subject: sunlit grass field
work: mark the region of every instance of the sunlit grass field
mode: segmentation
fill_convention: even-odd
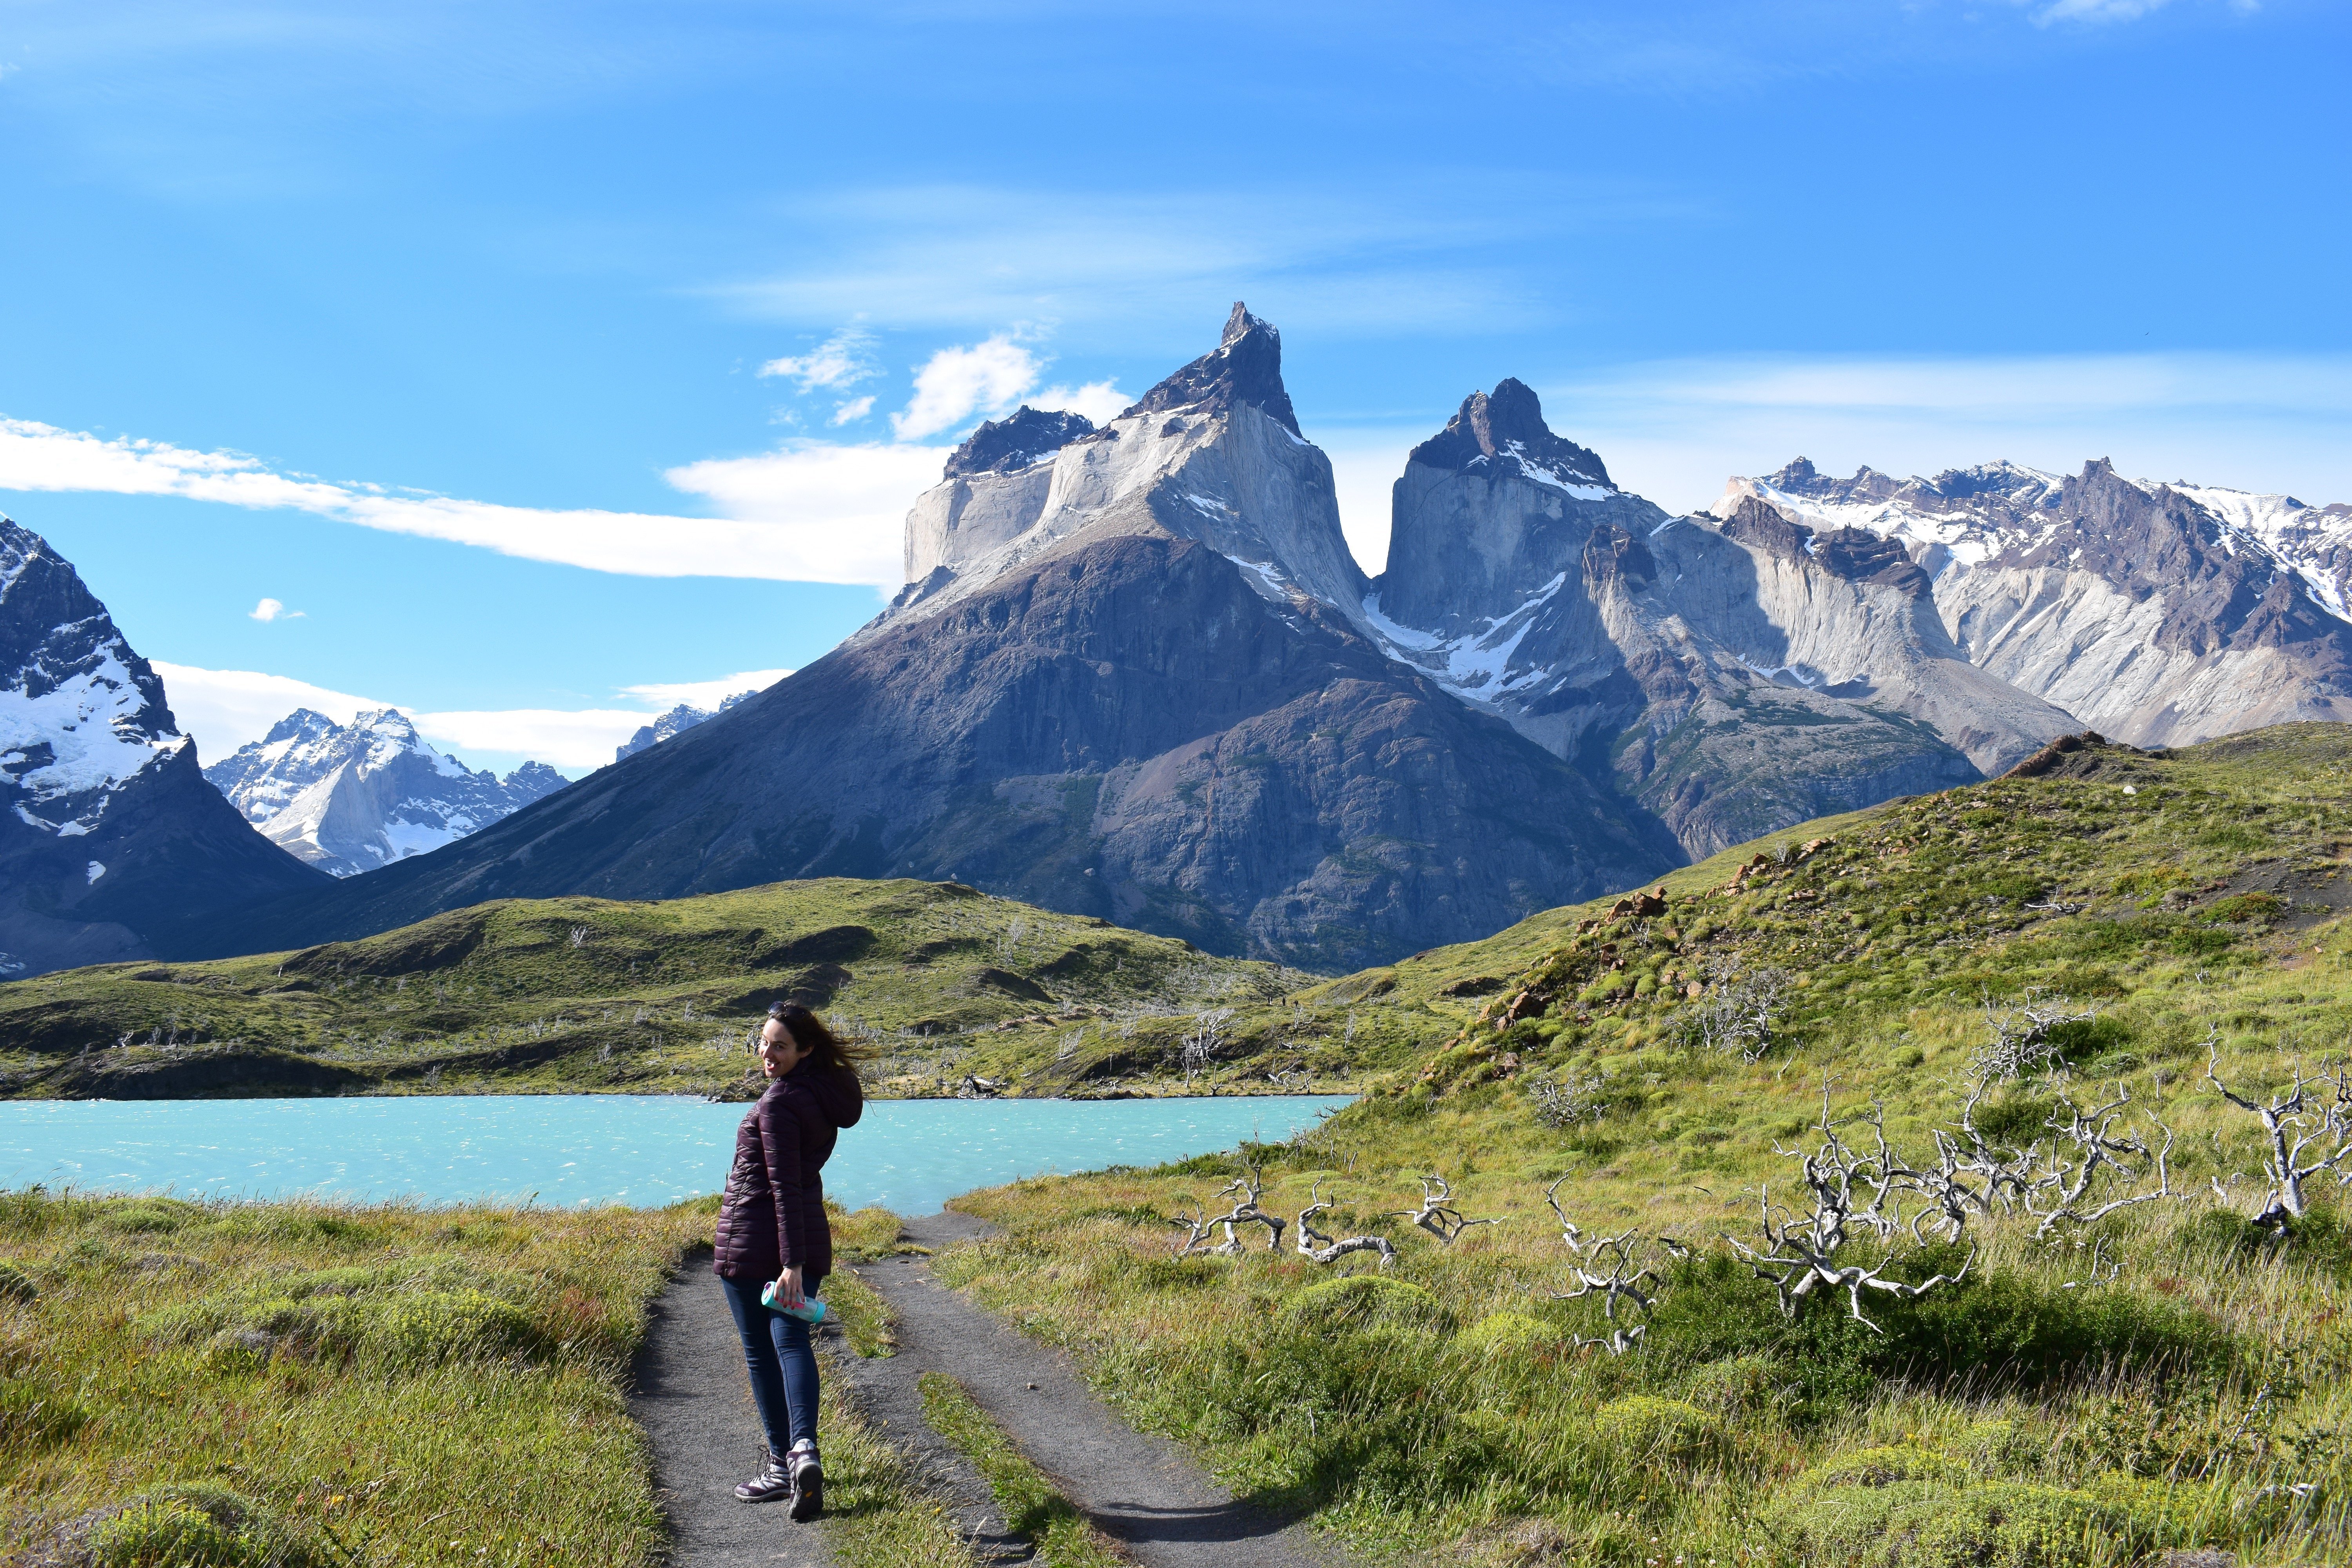
[[[1444,1548],[1481,1563],[2124,1564],[2222,1552],[2249,1563],[2352,1559],[2352,1251],[2338,1168],[2310,1182],[2311,1209],[2280,1233],[2249,1224],[2263,1199],[2261,1124],[2216,1093],[2206,1070],[2255,1101],[2344,1055],[2352,1021],[2352,950],[2337,892],[2352,833],[2352,747],[2340,726],[2299,726],[2156,759],[2095,749],[2044,777],[1996,782],[1793,830],[1670,879],[1664,913],[1612,915],[1606,901],[1302,995],[1302,1018],[1338,994],[1363,1033],[1435,1037],[1370,1095],[1293,1144],[1255,1149],[1263,1209],[1289,1224],[1278,1252],[1247,1222],[1239,1256],[1171,1256],[1186,1237],[1169,1215],[1226,1211],[1237,1158],[1016,1184],[962,1201],[1007,1230],[938,1265],[1034,1333],[1067,1345],[1138,1424],[1194,1444],[1237,1489],[1304,1513],[1367,1551]],[[1895,1258],[1883,1278],[1913,1283],[1969,1268],[1914,1300],[1865,1289],[1866,1327],[1826,1289],[1788,1313],[1730,1243],[1757,1246],[1759,1193],[1803,1209],[1800,1155],[1821,1150],[1822,1116],[1865,1151],[1874,1100],[1898,1158],[1931,1170],[1970,1082],[1987,1084],[1973,1120],[2003,1147],[2053,1142],[2053,1113],[2125,1090],[2148,1152],[2095,1173],[2094,1199],[2155,1191],[2158,1119],[2172,1131],[2166,1195],[2039,1238],[2033,1215],[1972,1215],[1961,1241],[1864,1235],[1843,1260]],[[1651,1310],[1622,1299],[1620,1322],[1644,1332],[1612,1354],[1598,1293],[1565,1300],[1597,1237],[1631,1232]],[[1768,969],[1780,972],[1768,1038],[1727,1037],[1709,1005]],[[1295,1252],[1296,1215],[1318,1195],[1320,1233],[1387,1237],[1394,1266],[1366,1251],[1318,1267]],[[1409,1221],[1432,1172],[1449,1178],[1462,1215],[1500,1219],[1444,1244]],[[2023,1002],[2066,1016],[2011,1073],[1989,1050]],[[1552,1186],[1587,1251],[1572,1253],[1545,1197]],[[2326,1085],[2308,1103],[2314,1127],[2337,1091]]]

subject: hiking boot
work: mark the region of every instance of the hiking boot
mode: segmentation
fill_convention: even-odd
[[[770,1450],[768,1466],[761,1474],[734,1488],[734,1495],[740,1500],[750,1504],[781,1500],[794,1493],[794,1484],[787,1462]]]
[[[824,1508],[823,1493],[824,1480],[818,1452],[814,1443],[804,1440],[795,1446],[786,1460],[791,1495],[790,1518],[796,1522],[806,1522],[821,1517]]]

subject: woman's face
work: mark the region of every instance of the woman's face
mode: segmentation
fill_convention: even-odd
[[[761,1058],[764,1073],[772,1079],[782,1076],[794,1068],[805,1053],[780,1020],[771,1019],[765,1025],[761,1035]]]

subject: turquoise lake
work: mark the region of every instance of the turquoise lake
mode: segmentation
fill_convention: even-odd
[[[545,1205],[612,1203],[649,1207],[717,1191],[724,1183],[737,1126],[748,1108],[668,1096],[487,1096],[0,1103],[0,1184],[219,1197],[535,1201]],[[1266,1096],[1120,1100],[875,1100],[842,1139],[824,1174],[828,1196],[852,1209],[876,1204],[907,1214],[931,1213],[958,1193],[1043,1173],[1151,1164],[1235,1147],[1243,1140],[1280,1141],[1313,1125],[1349,1097]]]

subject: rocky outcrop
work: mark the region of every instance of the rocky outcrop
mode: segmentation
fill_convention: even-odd
[[[2072,725],[2065,715],[1982,674],[1963,657],[1937,617],[1928,575],[1881,536],[1857,530],[1822,533],[1759,503],[1724,518],[1678,518],[1614,486],[1600,456],[1552,434],[1530,389],[1510,380],[1471,396],[1440,434],[1413,451],[1396,487],[1389,562],[1367,609],[1391,651],[1632,800],[1696,857],[1807,818],[1969,781],[2002,768]]]
[[[348,727],[310,710],[299,710],[273,728],[268,736],[205,770],[205,777],[267,837],[299,859],[336,877],[354,876],[442,847],[566,785],[563,776],[544,763],[525,763],[502,781],[487,770],[470,770],[422,740],[404,713],[389,709],[361,713]]]
[[[1899,481],[1864,468],[1848,480],[1824,477],[1801,458],[1763,479],[1735,479],[1716,511],[1725,516],[1764,506],[1801,527],[1869,532],[1900,548],[1927,576],[1938,616],[1963,656],[2002,684],[2063,708],[2104,732],[2137,745],[2180,744],[2289,720],[2352,720],[2352,626],[2344,619],[2345,568],[2352,563],[2352,517],[2278,497],[2127,480],[2099,460],[2070,479],[2003,463]]]
[[[1003,437],[978,449],[979,434],[950,459],[941,483],[918,500],[908,520],[906,590],[862,636],[944,609],[1006,575],[1031,570],[1044,555],[1088,539],[1145,537],[1196,539],[1242,565],[1265,595],[1278,602],[1303,593],[1361,626],[1364,580],[1341,534],[1332,470],[1325,455],[1303,437],[1280,378],[1280,337],[1275,328],[1235,304],[1216,350],[1181,368],[1103,428],[1075,433],[1068,423],[1049,434],[1033,409],[1028,433],[1011,441],[1010,450],[1038,457],[1025,468],[981,465]],[[1048,452],[1043,443],[1053,436],[1067,436]]]
[[[202,778],[194,742],[178,732],[161,679],[131,648],[73,569],[37,534],[0,517],[0,982],[78,964],[152,956],[149,935],[157,925],[325,880],[265,840]]]

